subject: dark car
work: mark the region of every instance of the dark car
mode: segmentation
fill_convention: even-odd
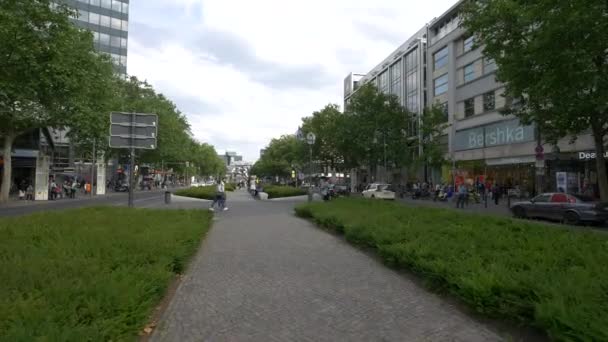
[[[524,218],[540,218],[565,222],[569,224],[590,223],[604,223],[608,221],[608,203],[601,203],[589,201],[581,198],[581,197],[563,193],[544,193],[528,201],[514,203],[510,208],[515,217]]]

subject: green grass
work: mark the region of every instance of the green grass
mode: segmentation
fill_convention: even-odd
[[[268,194],[268,199],[276,198],[291,197],[305,195],[307,194],[306,190],[301,189],[287,186],[277,186],[269,185],[267,186],[263,186],[263,191]]]
[[[42,213],[16,218],[1,218],[0,227],[0,341],[118,341],[135,339],[176,274],[182,273],[189,259],[197,250],[201,239],[210,227],[211,215],[205,211],[179,211],[114,208],[91,208],[57,212]]]
[[[319,225],[342,233],[348,241],[374,249],[389,265],[409,269],[420,275],[434,290],[451,292],[478,312],[488,316],[505,318],[542,329],[553,339],[563,341],[608,341],[608,234],[588,231],[577,231],[531,222],[506,218],[466,214],[444,209],[409,207],[394,203],[349,199],[344,199],[325,203],[304,204],[295,209],[299,216],[312,219]]]

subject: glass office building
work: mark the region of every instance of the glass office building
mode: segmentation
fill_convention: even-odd
[[[78,10],[78,14],[74,21],[77,26],[88,29],[93,32],[95,44],[98,51],[109,54],[117,67],[118,72],[126,75],[127,69],[127,57],[129,14],[129,0],[62,0],[62,2]]]

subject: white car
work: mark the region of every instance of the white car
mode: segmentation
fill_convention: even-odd
[[[374,183],[369,185],[366,190],[363,191],[363,197],[366,198],[380,199],[393,200],[395,199],[395,192],[391,188],[389,184]]]

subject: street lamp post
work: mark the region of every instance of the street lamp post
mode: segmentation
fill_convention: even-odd
[[[306,137],[307,144],[309,145],[309,177],[308,198],[308,202],[312,202],[313,193],[312,192],[312,147],[315,143],[316,137],[314,133],[308,133]]]

